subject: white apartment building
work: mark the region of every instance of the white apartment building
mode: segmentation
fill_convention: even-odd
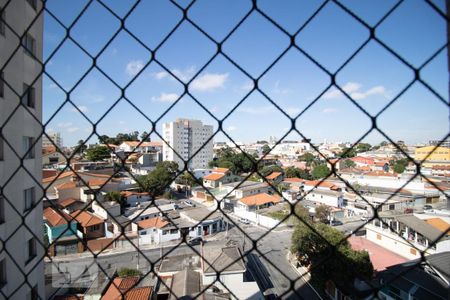
[[[12,1],[0,0],[0,6],[3,10],[1,18],[7,22],[0,22],[0,122],[1,126],[0,145],[0,238],[1,242],[0,263],[0,288],[3,295],[10,299],[45,299],[44,283],[43,242],[43,217],[42,202],[38,202],[42,197],[42,190],[39,184],[42,178],[42,164],[40,136],[42,115],[42,81],[40,76],[42,68],[38,60],[42,61],[43,53],[43,21],[42,14],[37,18],[38,13],[41,9],[42,2],[34,0],[18,0]],[[15,111],[19,103],[24,104]]]
[[[188,164],[189,169],[207,168],[208,164],[213,158],[213,143],[212,139],[208,141],[211,137],[213,133],[213,125],[204,125],[200,120],[184,119],[178,119],[174,122],[163,123],[163,137],[165,142],[163,144],[163,161],[173,161],[178,163],[180,169],[184,168],[184,161],[191,159]],[[201,149],[196,155],[196,153],[201,147]]]
[[[63,147],[63,143],[61,135],[59,132],[54,132],[52,133],[47,133],[48,137],[44,135],[42,137],[42,147],[44,148],[49,147],[53,147],[55,143],[58,148],[62,148]]]

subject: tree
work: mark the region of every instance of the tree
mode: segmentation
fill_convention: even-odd
[[[256,161],[255,157],[243,152],[235,153],[230,147],[226,147],[219,150],[215,159],[207,164],[211,167],[217,167],[228,168],[232,173],[236,174],[245,173],[249,172],[254,171],[254,166]]]
[[[271,150],[270,146],[266,144],[264,146],[263,144],[262,151],[263,155],[264,155],[268,154]]]
[[[331,171],[327,166],[326,164],[320,164],[315,167],[312,172],[312,176],[314,179],[318,179],[323,178],[327,176],[331,173]]]
[[[313,154],[308,152],[309,153],[306,153],[298,157],[298,160],[301,161],[305,161],[308,167],[309,166],[316,160],[314,159],[316,159],[314,155]]]
[[[390,165],[391,165],[394,172],[400,174],[404,172],[409,163],[408,159],[404,158],[403,159],[399,159],[393,160],[390,161]]]
[[[326,281],[331,280],[339,287],[352,287],[353,283],[356,278],[367,280],[371,279],[373,272],[373,267],[370,261],[369,254],[365,251],[353,251],[348,241],[344,239],[344,234],[330,226],[320,223],[311,225],[314,231],[307,226],[299,224],[293,232],[291,245],[291,252],[295,254],[302,265],[310,267],[311,273],[311,280],[323,288]]]
[[[352,168],[356,167],[356,163],[350,159],[346,159],[345,161],[344,159],[343,166],[345,168]]]
[[[150,142],[150,137],[147,131],[145,131],[140,135],[141,141],[146,142]]]
[[[120,193],[121,192],[114,191],[110,191],[105,194],[104,199],[107,201],[112,201],[117,203],[120,204],[121,210],[122,213],[127,205],[127,203],[125,199]]]
[[[370,144],[366,143],[358,143],[356,147],[357,152],[365,152],[369,151],[372,147]]]
[[[169,161],[164,161],[157,164],[155,169],[147,175],[138,177],[138,181],[143,188],[143,190],[149,192],[153,197],[157,196],[162,195],[165,191],[175,179],[178,171],[178,163]]]
[[[91,161],[100,161],[106,158],[109,158],[110,156],[110,150],[108,147],[102,146],[95,146],[86,150],[86,158]]]
[[[322,204],[316,207],[316,212],[315,217],[321,222],[326,222],[329,218],[331,212],[331,208],[329,206]]]
[[[139,270],[131,268],[122,268],[117,271],[119,277],[123,278],[124,277],[131,277],[129,276],[137,277],[142,275],[142,274]]]
[[[356,156],[356,152],[354,148],[350,148],[344,147],[340,153],[338,155],[339,157],[344,158],[349,158],[354,157]]]
[[[263,167],[259,172],[265,177],[269,175],[274,172],[283,172],[283,169],[279,166],[265,166],[267,167]]]
[[[262,141],[257,141],[256,144],[268,144],[268,142],[264,140],[260,140]]]
[[[301,169],[293,167],[288,167],[285,171],[285,177],[290,178],[300,178],[308,180],[312,179],[311,178],[311,174],[306,170]]]
[[[82,155],[83,155],[84,151],[86,150],[87,146],[85,145],[83,140],[79,140],[77,144],[77,147],[75,149],[75,153]]]

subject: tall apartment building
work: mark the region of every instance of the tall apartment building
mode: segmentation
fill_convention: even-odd
[[[167,143],[163,143],[163,160],[168,161],[173,161],[177,162],[181,169],[185,166],[183,161],[192,158],[189,162],[188,167],[191,169],[206,168],[209,162],[213,159],[213,143],[212,139],[208,142],[207,142],[213,133],[213,125],[204,125],[200,120],[182,119],[178,119],[174,122],[163,123],[163,138]],[[194,157],[193,155],[201,148],[201,149]],[[175,152],[179,155],[178,157]]]
[[[58,148],[62,149],[63,145],[61,134],[59,132],[55,132],[53,133],[47,133],[48,137],[44,135],[42,137],[42,146],[43,148],[50,147],[54,146],[55,143]]]
[[[36,19],[43,2],[35,0],[18,0],[12,1],[0,0],[0,9],[2,22],[0,22],[0,149],[0,241],[0,299],[45,299],[44,275],[43,223],[43,215],[41,202],[42,190],[40,186],[42,174],[41,144],[39,140],[42,116],[42,94],[41,65],[36,59],[43,61],[43,20],[42,15]],[[19,103],[23,105],[16,109]]]

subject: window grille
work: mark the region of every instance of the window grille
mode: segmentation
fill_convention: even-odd
[[[157,268],[163,260],[182,247],[188,247],[202,259],[207,255],[188,243],[185,235],[170,249],[161,249],[161,256],[154,261],[125,231],[126,226],[117,217],[108,215],[121,229],[121,233],[111,238],[96,251],[94,242],[76,236],[74,244],[61,234],[55,239],[64,243],[55,247],[42,232],[31,225],[35,218],[40,219],[44,204],[58,209],[48,195],[63,173],[59,173],[48,185],[42,185],[41,175],[36,177],[29,167],[32,159],[41,160],[41,139],[50,135],[49,124],[41,119],[41,105],[45,107],[45,100],[39,97],[43,77],[48,78],[61,92],[61,105],[50,119],[67,111],[79,113],[92,129],[74,152],[70,154],[61,149],[50,139],[56,150],[70,162],[87,147],[91,138],[97,139],[103,134],[99,128],[102,122],[118,103],[124,103],[134,108],[138,117],[142,117],[151,124],[150,134],[162,139],[174,136],[158,126],[160,119],[168,115],[175,104],[184,96],[188,97],[216,122],[212,138],[208,138],[210,129],[200,134],[204,146],[185,157],[183,150],[175,154],[175,158],[183,162],[176,174],[177,179],[186,172],[193,175],[188,166],[203,155],[202,149],[218,134],[223,134],[251,163],[250,172],[243,177],[243,181],[256,175],[273,190],[274,195],[282,196],[281,192],[261,174],[261,168],[270,152],[257,159],[246,153],[226,128],[225,123],[253,93],[259,93],[280,113],[290,121],[290,126],[279,140],[275,140],[275,146],[280,144],[289,133],[296,133],[318,154],[324,164],[330,165],[331,173],[317,181],[313,189],[300,197],[302,201],[325,181],[332,177],[358,196],[362,209],[373,209],[375,214],[367,221],[367,226],[377,227],[376,239],[382,240],[386,231],[403,232],[403,225],[398,224],[394,227],[381,217],[381,210],[396,210],[395,205],[387,203],[409,183],[417,179],[444,194],[443,188],[422,171],[422,165],[433,153],[429,151],[422,153],[426,157],[416,162],[401,142],[397,141],[381,126],[385,112],[415,85],[419,85],[450,111],[448,94],[442,95],[425,79],[426,68],[448,51],[448,40],[438,48],[420,65],[413,64],[402,52],[379,37],[378,32],[407,1],[397,1],[374,23],[368,21],[350,8],[346,0],[324,0],[295,31],[286,31],[280,19],[270,15],[261,6],[260,1],[248,1],[249,8],[222,39],[213,36],[190,15],[200,1],[168,1],[172,8],[179,12],[180,18],[169,32],[160,32],[159,28],[150,28],[163,36],[160,44],[151,47],[127,25],[131,15],[141,9],[140,4],[148,1],[135,0],[125,13],[120,13],[111,7],[110,0],[87,0],[81,10],[74,12],[73,21],[67,23],[63,16],[49,9],[49,1],[35,0],[2,0],[0,11],[0,42],[2,47],[7,37],[11,47],[4,55],[0,46],[0,109],[0,169],[7,175],[0,184],[0,227],[11,224],[18,227],[7,236],[0,234],[0,295],[4,298],[42,299],[43,292],[29,274],[38,271],[43,280],[54,288],[49,298],[63,291],[56,285],[79,279],[80,286],[74,286],[72,290],[84,289],[92,283],[83,281],[92,266],[105,281],[112,282],[114,275],[108,267],[112,262],[100,263],[111,249],[120,244],[130,243],[129,253],[135,253],[137,262],[146,263],[142,278],[153,277],[160,280],[160,286],[171,292],[171,286],[158,275]],[[413,176],[401,187],[395,189],[385,202],[375,208],[366,198],[371,192],[353,186],[339,174],[338,165],[344,158],[332,161],[304,134],[298,123],[330,88],[340,91],[371,124],[368,131],[351,143],[347,152],[351,151],[372,132],[380,134],[392,145],[395,151],[416,168]],[[262,290],[269,291],[274,287],[260,279],[270,274],[278,274],[274,281],[287,282],[271,296],[278,298],[308,298],[298,284],[318,270],[337,260],[344,260],[338,248],[352,235],[347,233],[343,239],[334,243],[321,236],[329,255],[301,274],[290,272],[271,261],[272,250],[261,246],[262,241],[292,219],[319,234],[296,210],[296,205],[287,203],[287,212],[279,223],[256,238],[251,236],[249,220],[233,219],[225,209],[221,207],[222,203],[202,181],[196,180],[196,184],[205,189],[204,196],[220,204],[208,214],[221,213],[229,226],[234,226],[243,237],[243,245],[239,245],[244,261],[257,264],[258,255],[263,261],[261,274],[253,274]],[[371,113],[357,101],[361,95],[352,94],[335,79],[371,42],[385,51],[412,74],[412,79],[376,114]],[[322,71],[329,80],[327,87],[312,97],[305,109],[292,116],[275,97],[268,96],[261,87],[262,78],[276,66],[290,50],[302,54],[309,63]],[[355,50],[348,44],[349,57],[333,71],[299,43],[296,38],[306,31],[329,5],[333,5],[350,20],[357,23],[368,32],[368,36]],[[260,76],[254,76],[244,65],[231,57],[226,49],[231,40],[238,37],[238,31],[253,16],[263,19],[266,24],[284,36],[289,42],[271,61]],[[244,74],[251,84],[246,95],[239,100],[225,116],[221,117],[212,109],[208,109],[193,93],[193,83],[219,57]],[[140,78],[147,67],[154,64],[160,67],[183,87],[183,92],[167,110],[155,118],[151,118],[128,97],[133,82]],[[182,24],[188,24],[215,49],[209,60],[187,81],[160,58],[160,53],[171,37],[180,32]],[[148,59],[125,86],[101,62],[102,55],[120,33],[124,33],[147,53]],[[82,85],[91,70],[101,73],[107,81],[120,91],[120,97],[112,106],[106,107],[104,115],[98,120],[89,119],[86,108],[77,105],[74,96],[77,86]],[[119,24],[112,37],[100,45],[97,53],[90,52],[73,32],[76,26],[94,5],[102,9]],[[370,292],[367,297],[386,297],[380,293],[385,288],[390,297],[400,297],[401,291],[389,284],[421,263],[427,263],[427,251],[434,249],[440,240],[446,238],[447,232],[443,232],[432,240],[426,240],[413,232],[398,235],[399,241],[410,246],[410,252],[420,254],[419,261],[396,276],[377,285],[367,282]],[[64,86],[61,79],[49,72],[52,64],[51,58],[62,52],[66,41],[90,60],[87,70],[71,74],[75,86],[72,90]],[[44,15],[50,21],[55,22],[65,34],[45,62],[42,57],[42,38],[32,31],[43,22]],[[72,253],[77,251],[77,246],[85,249],[83,256],[91,264],[77,274],[63,271],[69,267],[59,262],[57,252]],[[38,74],[28,74],[18,85],[8,74],[22,52],[33,59],[33,65],[39,69]],[[83,179],[79,170],[69,163],[63,167],[65,172],[74,172],[74,184],[87,186],[95,201],[103,208],[98,191],[88,185],[88,180]],[[17,135],[11,127],[12,119],[23,113],[27,117],[27,129],[38,129],[39,134],[24,133]],[[434,13],[436,19],[449,24],[449,14],[434,1],[424,0],[424,4]],[[213,289],[213,283],[222,284],[226,290],[228,285],[222,280],[224,271],[212,269],[211,273],[216,273],[217,280],[202,287],[196,299]],[[19,31],[13,24],[13,10],[20,6],[28,19]],[[335,283],[326,281],[320,295],[331,294],[347,298],[346,291],[337,290]],[[67,207],[59,216],[64,219],[88,210],[88,205],[78,205],[73,211]],[[124,171],[136,180],[126,167],[127,157],[119,157],[114,176]],[[23,249],[10,249],[16,239],[15,232],[26,233],[26,242],[21,235]],[[13,197],[7,195],[7,190],[20,183],[29,187]],[[192,230],[199,233],[217,230],[217,224],[209,228],[200,225],[204,218]],[[15,287],[6,289],[15,273],[24,278]],[[25,252],[26,264],[22,265],[15,260],[16,250]],[[44,267],[60,269],[59,277],[44,273]],[[450,138],[449,130],[433,147],[437,148]],[[174,234],[181,228],[160,230],[162,236]],[[111,175],[106,182],[100,184],[101,188],[114,181]],[[93,225],[87,231],[101,230],[100,225]],[[228,192],[227,196],[241,187],[241,182]],[[125,298],[127,291],[120,290],[120,294]],[[234,295],[232,290],[228,290],[230,298]],[[156,202],[152,193],[151,205]],[[23,212],[19,207],[23,198]],[[134,220],[150,218],[138,216]],[[160,217],[165,214],[158,208]],[[417,247],[416,240],[424,247]],[[11,99],[4,99],[7,93]],[[139,285],[140,279],[132,285]]]

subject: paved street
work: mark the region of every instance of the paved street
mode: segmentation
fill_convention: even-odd
[[[237,228],[232,228],[226,232],[222,232],[212,238],[217,240],[207,241],[206,246],[222,246],[228,243],[239,245],[246,257],[248,272],[258,283],[264,294],[270,298],[297,299],[319,299],[311,288],[300,276],[287,260],[287,253],[289,249],[292,229],[279,230],[272,232],[261,238],[268,231],[263,228],[250,225],[239,224],[252,240],[261,239],[256,243],[258,251],[253,248],[253,242],[248,238],[244,238],[244,234]],[[158,266],[161,255],[169,253],[173,255],[193,253],[192,249],[185,245],[181,245],[175,248],[169,247],[148,249],[142,251],[144,255],[139,255],[133,250],[126,252],[115,253],[99,256],[95,261],[88,257],[73,256],[69,259],[55,258],[61,270],[75,266],[79,269],[85,269],[91,266],[94,270],[98,264],[107,273],[123,267],[134,268],[138,267],[145,273],[151,269],[151,265]],[[46,276],[55,271],[55,264],[46,263]],[[291,280],[295,281],[293,290],[291,288]],[[194,248],[200,253],[199,245]]]

